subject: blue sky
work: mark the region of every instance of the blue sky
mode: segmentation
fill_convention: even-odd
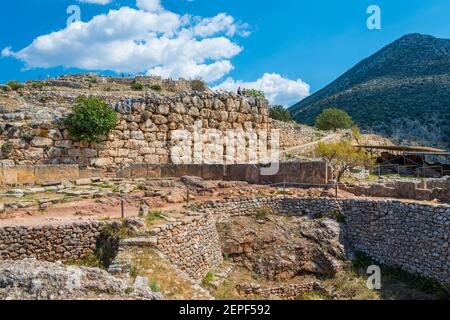
[[[157,0],[142,0],[139,10],[135,0],[113,0],[107,5],[82,3],[76,0],[18,0],[13,1],[2,1],[0,28],[3,32],[0,38],[0,50],[4,50],[0,62],[0,82],[16,79],[22,81],[47,75],[54,76],[70,72],[92,71],[107,68],[129,72],[144,72],[176,77],[189,74],[207,79],[211,85],[222,85],[226,90],[238,85],[266,89],[273,103],[288,104],[320,89],[355,64],[406,33],[419,32],[443,38],[450,38],[450,0],[341,0],[281,0],[277,1],[261,0],[163,0],[160,7]],[[155,33],[150,37],[138,35],[133,38],[132,32],[140,33],[139,26],[143,24],[135,18],[138,28],[127,29],[121,34],[116,30],[113,34],[125,41],[143,39],[148,47],[135,47],[140,52],[127,52],[125,44],[120,50],[115,39],[111,39],[111,58],[108,51],[99,48],[98,36],[104,34],[92,27],[86,41],[89,52],[75,45],[64,43],[67,35],[63,33],[59,38],[47,40],[44,52],[39,45],[24,51],[37,37],[65,29],[68,16],[65,9],[74,3],[81,8],[81,21],[86,22],[101,14],[106,14],[112,9],[117,10],[125,6],[157,16]],[[370,4],[379,5],[382,13],[382,30],[369,30],[366,26],[367,15],[366,10]],[[196,25],[211,26],[218,27],[217,32],[201,30],[184,35]],[[215,20],[207,20],[221,13],[228,14]],[[153,22],[149,22],[146,31],[152,32]],[[188,13],[192,18],[187,22],[182,19]],[[166,26],[167,17],[176,19]],[[149,53],[153,55],[150,63],[145,58]],[[168,42],[160,42],[159,37],[167,37]],[[159,6],[157,9],[149,8],[148,3]],[[114,74],[113,71],[100,70],[106,74]],[[104,27],[113,21],[112,20],[99,25]],[[74,35],[80,41],[79,35],[83,30]],[[212,39],[206,46],[205,39]],[[167,47],[158,51],[162,44]]]

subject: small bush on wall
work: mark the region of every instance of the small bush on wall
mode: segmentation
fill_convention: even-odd
[[[107,103],[100,97],[88,96],[90,97],[80,96],[73,107],[73,112],[65,119],[65,124],[71,136],[79,141],[92,142],[98,142],[102,136],[107,135],[110,131],[114,129],[118,121],[118,117],[115,111],[109,107]]]

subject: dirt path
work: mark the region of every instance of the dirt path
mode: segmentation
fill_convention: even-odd
[[[342,137],[342,134],[338,133],[334,133],[330,135],[328,135],[319,140],[301,145],[289,148],[281,152],[282,155],[285,155],[289,153],[296,152],[305,152],[309,151],[317,145],[317,144],[325,142],[332,142],[338,140]]]

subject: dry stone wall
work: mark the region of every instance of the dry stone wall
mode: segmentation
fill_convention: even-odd
[[[157,248],[175,265],[180,269],[186,272],[194,279],[200,279],[209,271],[217,267],[223,262],[223,258],[218,233],[216,228],[214,219],[209,216],[205,216],[191,219],[171,228],[161,228],[156,231],[158,239],[157,242]]]
[[[70,113],[70,107],[76,99],[77,95],[43,93],[29,101],[20,101],[24,105],[10,112],[0,111],[0,143],[3,165],[68,164],[77,164],[82,167],[88,166],[112,169],[135,163],[160,164],[171,163],[170,152],[173,142],[173,131],[184,129],[191,132],[196,128],[213,129],[223,132],[229,129],[250,130],[267,130],[270,126],[267,100],[238,96],[232,93],[194,92],[182,92],[170,95],[146,94],[127,96],[99,94],[119,115],[119,122],[113,131],[99,143],[85,143],[72,140],[61,120]],[[53,110],[50,104],[59,104]],[[194,149],[193,143],[190,147],[193,155]],[[205,143],[212,142],[205,138]]]
[[[96,222],[85,222],[81,223],[74,223],[63,225],[49,225],[32,227],[18,226],[4,227],[0,228],[0,260],[16,260],[28,258],[34,258],[52,262],[56,261],[73,260],[80,259],[94,253],[99,235],[103,224]]]
[[[254,215],[259,209],[264,208],[281,214],[308,215],[314,217],[333,217],[338,212],[344,217],[346,226],[347,240],[355,250],[364,252],[379,262],[387,265],[399,267],[407,271],[431,278],[446,284],[450,284],[450,253],[449,249],[450,235],[450,205],[433,205],[414,203],[409,203],[393,200],[354,199],[310,198],[260,198],[248,199],[244,198],[231,200],[211,201],[199,207],[200,211],[211,213],[217,216],[224,215]]]
[[[366,185],[345,185],[341,186],[341,189],[359,196],[381,197],[411,199],[430,201],[436,199],[446,202],[450,202],[450,177],[446,177],[441,179],[427,179],[415,181],[402,181],[396,180],[391,182]]]

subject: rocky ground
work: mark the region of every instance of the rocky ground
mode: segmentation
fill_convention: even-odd
[[[235,262],[240,264],[259,275],[271,280],[286,281],[302,274],[316,274],[326,276],[333,276],[339,271],[346,256],[344,247],[341,243],[343,230],[335,220],[313,220],[306,217],[297,218],[291,217],[282,217],[261,212],[255,217],[240,217],[220,222],[219,227],[223,253]]]
[[[128,284],[125,280],[117,278],[105,271],[97,268],[92,268],[72,266],[67,266],[60,263],[53,263],[38,261],[34,259],[28,259],[19,261],[0,261],[0,300],[29,300],[38,299],[47,300],[89,300],[93,299],[98,300],[127,300],[131,299],[154,300],[158,300],[162,299],[162,295],[151,291],[147,279],[141,278],[137,278],[133,284]]]
[[[121,217],[121,200],[124,199],[125,217],[137,216],[142,206],[169,212],[181,208],[185,205],[190,205],[212,199],[216,200],[233,197],[239,197],[277,195],[285,192],[289,195],[321,196],[325,195],[334,196],[333,190],[315,189],[289,189],[284,190],[261,185],[251,185],[245,182],[206,181],[196,177],[184,177],[180,179],[163,179],[149,180],[137,179],[133,180],[121,179],[106,178],[81,179],[74,184],[70,183],[55,184],[50,186],[38,186],[0,189],[0,226],[17,225],[55,224],[81,220],[101,220]],[[346,197],[353,196],[341,191],[340,196]],[[189,203],[187,190],[189,185]]]

